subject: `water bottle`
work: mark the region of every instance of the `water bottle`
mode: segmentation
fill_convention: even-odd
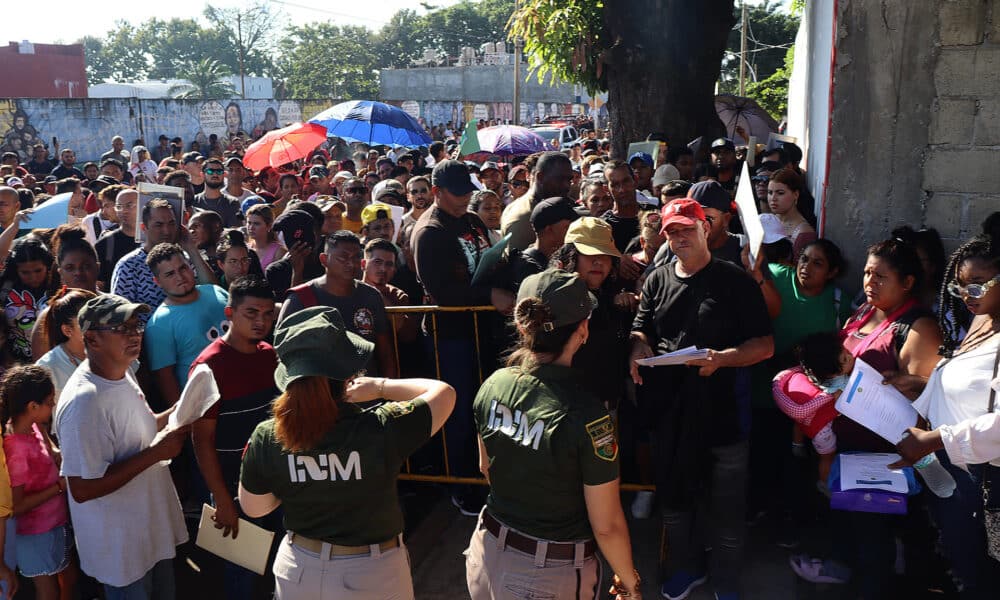
[[[956,487],[956,483],[953,477],[947,470],[937,459],[935,453],[930,453],[917,462],[913,465],[924,481],[929,490],[937,496],[943,498],[951,497]]]

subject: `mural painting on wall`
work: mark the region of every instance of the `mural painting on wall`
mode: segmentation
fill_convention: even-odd
[[[31,147],[37,143],[46,143],[39,136],[27,113],[18,105],[16,100],[8,99],[0,102],[0,149],[0,153],[11,152],[17,153],[21,162],[31,159]]]

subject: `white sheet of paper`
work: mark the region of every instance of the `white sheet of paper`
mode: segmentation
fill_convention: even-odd
[[[688,361],[707,357],[707,351],[694,346],[690,346],[675,351],[648,358],[636,360],[636,363],[643,366],[658,366],[685,365]]]
[[[858,358],[847,386],[835,404],[837,411],[869,429],[893,444],[898,444],[907,429],[916,425],[919,416],[910,401],[891,385],[882,385],[883,376],[875,369]]]
[[[267,561],[273,539],[274,533],[253,524],[243,519],[239,519],[238,536],[235,540],[231,536],[223,537],[223,529],[215,529],[215,522],[211,519],[215,514],[215,509],[205,503],[201,515],[196,542],[197,546],[222,558],[261,575],[265,574]]]
[[[761,245],[763,241],[764,233],[759,217],[759,213],[753,187],[753,183],[746,163],[743,164],[735,200],[743,228],[748,240],[751,264],[755,263]]]
[[[169,415],[167,424],[156,435],[151,445],[155,445],[164,437],[177,428],[192,424],[204,415],[219,399],[220,395],[213,376],[207,366],[202,365],[192,373],[177,403],[177,408]],[[170,464],[171,460],[165,460],[160,463],[165,466]]]
[[[859,454],[840,454],[840,465],[841,489],[876,489],[901,493],[906,493],[908,488],[905,476],[901,469],[890,469],[887,465],[900,460],[900,455],[889,453],[861,453]]]
[[[390,241],[394,242],[398,241],[402,225],[402,221],[405,210],[402,206],[390,205],[391,219],[394,225],[394,239]]]

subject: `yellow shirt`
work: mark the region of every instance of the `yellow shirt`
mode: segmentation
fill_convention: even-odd
[[[360,220],[356,221],[352,220],[344,213],[342,220],[343,226],[345,230],[348,230],[356,234],[360,234],[364,223]]]
[[[0,518],[6,518],[12,515],[13,506],[11,485],[2,444],[0,444]],[[0,548],[1,553],[3,548]]]

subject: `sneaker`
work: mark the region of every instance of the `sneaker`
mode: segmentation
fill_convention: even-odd
[[[467,493],[462,493],[460,494],[453,494],[451,497],[451,502],[459,511],[462,515],[466,516],[477,517],[484,506],[482,502],[477,502]]]
[[[631,505],[631,513],[634,518],[639,519],[645,519],[649,518],[652,512],[653,502],[655,497],[653,491],[639,491]]]
[[[789,558],[790,567],[798,576],[807,581],[814,583],[845,584],[849,582],[851,575],[850,568],[830,559],[823,559],[811,557],[804,555],[795,555]]]
[[[693,574],[682,571],[678,571],[672,577],[662,584],[660,591],[661,595],[669,600],[682,600],[688,596],[693,589],[707,581],[707,577],[704,573],[700,574]]]

